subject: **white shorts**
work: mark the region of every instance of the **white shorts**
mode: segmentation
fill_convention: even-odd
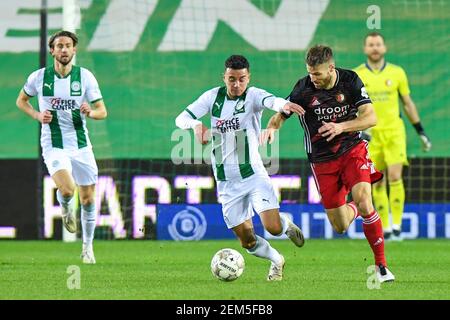
[[[73,177],[77,186],[86,186],[96,184],[98,176],[98,169],[92,149],[89,146],[84,148],[75,150],[66,150],[57,148],[53,148],[43,154],[44,161],[51,176],[53,176],[58,170],[67,170]]]
[[[254,214],[254,210],[259,214],[267,210],[279,208],[279,203],[270,179],[267,175],[253,175],[241,181],[218,181],[218,186],[219,200],[222,205],[223,217],[228,229],[235,227],[252,218]]]

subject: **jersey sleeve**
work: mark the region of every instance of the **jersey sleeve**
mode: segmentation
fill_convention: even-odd
[[[36,71],[29,75],[29,76],[23,88],[23,90],[27,96],[32,97],[36,96],[38,93],[37,85],[36,85],[38,73],[38,71]]]
[[[95,77],[90,71],[86,70],[85,74],[86,78],[86,89],[85,93],[88,101],[91,103],[93,103],[102,99],[103,99],[98,83]]]
[[[410,90],[407,77],[405,71],[401,68],[400,67],[399,78],[399,83],[398,90],[401,96],[406,96],[410,94]]]
[[[355,73],[350,86],[350,94],[353,101],[353,104],[357,107],[358,107],[364,104],[371,103],[371,102],[370,98],[362,81],[359,76]]]
[[[254,110],[257,112],[262,110],[265,108],[270,109],[276,112],[281,112],[282,108],[288,101],[282,98],[277,97],[270,93],[265,90],[257,88],[252,88]]]

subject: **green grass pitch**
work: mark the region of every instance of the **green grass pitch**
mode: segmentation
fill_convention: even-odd
[[[297,248],[288,241],[280,240],[270,242],[287,258],[283,282],[271,283],[265,281],[270,262],[251,256],[240,248],[237,240],[229,241],[174,242],[164,241],[95,241],[94,246],[97,261],[97,265],[83,265],[79,257],[81,249],[81,243],[64,243],[57,241],[0,241],[0,299],[165,299],[184,300],[207,299],[288,299],[293,300],[316,299],[450,299],[450,240],[416,240],[397,243],[386,243],[387,258],[391,269],[396,277],[396,282],[382,284],[380,289],[368,289],[367,280],[370,275],[366,273],[367,267],[373,262],[371,250],[365,240],[338,239],[334,240],[308,240],[304,248]],[[222,282],[213,278],[210,269],[210,261],[215,251],[229,246],[241,252],[247,265],[242,276],[234,282]],[[74,265],[80,268],[80,289],[68,289],[67,281],[74,274],[66,272]]]

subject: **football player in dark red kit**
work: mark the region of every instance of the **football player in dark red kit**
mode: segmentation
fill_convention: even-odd
[[[344,233],[352,222],[360,215],[363,219],[364,233],[374,254],[377,276],[380,282],[392,281],[396,278],[387,268],[384,250],[384,240],[381,220],[372,203],[371,184],[382,179],[382,174],[375,169],[369,157],[366,141],[361,138],[361,131],[374,126],[377,120],[371,101],[362,82],[356,73],[350,70],[336,68],[331,48],[326,46],[318,45],[311,48],[307,53],[306,66],[309,75],[301,79],[297,82],[289,96],[289,100],[303,107],[305,114],[299,117],[300,123],[304,130],[304,143],[313,174],[331,225],[339,233]],[[262,142],[273,141],[274,133],[291,114],[277,113],[270,119],[267,130],[261,136]],[[347,195],[351,192],[353,202],[347,203]]]

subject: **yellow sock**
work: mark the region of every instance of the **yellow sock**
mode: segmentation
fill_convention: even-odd
[[[390,225],[389,216],[389,200],[388,198],[386,186],[383,184],[372,187],[372,190],[374,203],[377,211],[378,212],[382,222],[383,230],[387,231],[391,229]]]
[[[389,182],[389,198],[390,206],[392,213],[392,222],[394,227],[400,229],[402,222],[402,217],[404,208],[405,196],[405,192],[403,182],[400,178],[400,180],[393,182]]]

